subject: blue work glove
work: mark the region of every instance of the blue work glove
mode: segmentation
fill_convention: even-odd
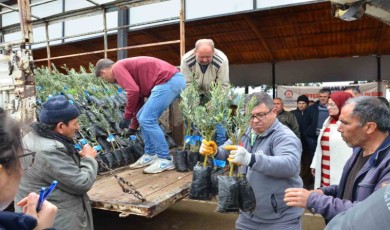
[[[119,123],[119,127],[122,129],[129,128],[130,122],[131,124],[131,119],[125,119],[123,118]]]
[[[238,165],[244,166],[248,166],[250,163],[252,154],[248,152],[245,148],[237,145],[227,145],[229,146],[225,146],[224,148],[229,151],[230,149],[230,154],[228,158],[228,161],[231,163]]]

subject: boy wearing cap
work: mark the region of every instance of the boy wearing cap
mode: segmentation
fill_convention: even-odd
[[[54,223],[54,228],[59,229],[93,229],[93,225],[92,212],[89,198],[87,193],[91,188],[96,178],[98,165],[95,159],[97,152],[87,143],[79,153],[74,147],[73,137],[79,128],[78,119],[79,113],[78,109],[63,96],[56,96],[51,98],[42,105],[42,109],[39,116],[39,122],[36,122],[31,125],[32,130],[23,139],[23,145],[24,151],[35,153],[34,159],[32,165],[25,171],[20,184],[19,191],[15,199],[16,203],[33,191],[38,191],[43,187],[47,187],[55,180],[59,181],[48,200],[59,208]],[[22,211],[20,207],[14,206],[17,213]]]
[[[305,135],[306,131],[305,123],[304,121],[304,117],[308,107],[309,101],[308,97],[305,95],[300,95],[297,99],[297,109],[291,111],[295,116],[298,122],[300,133],[300,138],[302,145],[301,169],[300,175],[304,183],[305,188],[306,187],[310,187],[314,182],[314,180],[310,170],[310,165],[312,157],[310,155],[307,148],[307,144]]]
[[[297,109],[291,111],[295,116],[299,126],[300,134],[301,135],[300,138],[303,142],[304,139],[304,136],[303,136],[305,132],[304,125],[304,115],[306,110],[308,106],[309,100],[307,96],[305,95],[300,95],[297,99]]]

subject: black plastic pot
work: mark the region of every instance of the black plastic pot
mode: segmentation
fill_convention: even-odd
[[[110,96],[105,96],[103,99],[108,105],[110,108],[116,108],[116,105],[113,101]]]
[[[97,137],[106,137],[108,135],[106,131],[105,131],[97,125],[95,124],[93,124],[92,129],[93,135]]]
[[[86,114],[89,119],[91,123],[96,123],[97,118],[96,118],[95,114],[91,111],[90,110],[86,110]]]
[[[122,146],[129,146],[130,145],[129,142],[126,141],[119,136],[117,135],[115,135],[115,141],[117,142]]]
[[[217,196],[218,194],[218,176],[223,175],[224,173],[224,169],[222,168],[217,167],[212,171],[211,178],[211,191],[213,196]]]
[[[123,156],[122,149],[118,149],[114,150],[112,154],[116,163],[118,166],[118,167],[126,165],[125,161]]]
[[[218,193],[217,212],[225,213],[230,212],[238,212],[239,210],[239,183],[236,177],[224,176],[218,176]]]
[[[116,107],[116,109],[120,107],[120,104],[115,97],[116,96],[110,96],[110,100],[113,102],[114,106],[115,109]]]
[[[122,149],[122,153],[123,159],[125,163],[125,165],[128,165],[134,163],[136,161],[135,158],[134,154],[134,150],[132,146],[128,146],[130,147],[126,147]]]
[[[97,137],[97,139],[96,140],[103,149],[104,152],[109,152],[112,148],[112,147],[108,141],[107,141],[105,137]]]
[[[185,150],[175,150],[173,154],[173,160],[175,167],[176,171],[181,172],[187,172],[189,171],[187,161],[187,151]]]
[[[239,191],[240,189],[239,196],[239,208],[244,212],[250,213],[251,212],[255,210],[256,206],[256,200],[254,192],[252,188],[247,180],[245,176],[243,178],[239,179]]]
[[[189,193],[189,197],[190,199],[203,200],[209,200],[212,198],[211,189],[211,182],[210,178],[212,170],[212,168],[210,167],[204,167],[200,164],[197,164],[194,168],[192,181]]]
[[[91,96],[87,96],[86,98],[91,105],[91,103],[94,104],[99,107],[104,107],[106,106],[104,102],[103,101],[99,99],[94,96],[90,95]]]
[[[134,159],[137,160],[144,154],[144,150],[143,146],[139,143],[135,143],[131,145],[133,152]]]
[[[109,122],[112,129],[112,131],[113,129],[115,133],[121,133],[122,129],[121,130],[118,124],[119,123],[113,122]]]
[[[188,167],[190,171],[193,171],[195,166],[197,165],[199,158],[199,153],[197,152],[188,151],[187,154],[187,161]]]

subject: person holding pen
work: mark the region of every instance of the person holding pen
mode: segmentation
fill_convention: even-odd
[[[31,191],[39,192],[43,186],[49,190],[54,180],[58,181],[55,188],[46,199],[58,207],[58,213],[54,222],[55,229],[93,229],[93,223],[91,205],[87,193],[91,188],[96,178],[97,174],[98,163],[95,159],[97,152],[88,144],[84,145],[81,151],[77,151],[74,145],[73,139],[76,131],[80,128],[78,122],[79,110],[63,96],[54,96],[46,101],[43,105],[39,117],[39,122],[36,122],[31,125],[32,130],[23,138],[23,148],[25,152],[31,151],[36,153],[31,165],[26,166],[27,169],[24,174],[15,201],[16,204]],[[21,207],[15,207],[16,211],[20,211]]]
[[[23,173],[23,168],[21,163],[28,154],[23,154],[22,148],[20,128],[18,123],[0,112],[0,197],[0,210],[7,208],[14,198],[18,190],[19,183]],[[0,211],[0,229],[14,230],[35,229],[52,229],[54,220],[58,208],[48,201],[43,201],[39,212],[36,211],[36,207],[39,198],[36,193],[30,193],[20,201],[17,205],[23,207],[23,213],[16,213],[4,211]]]

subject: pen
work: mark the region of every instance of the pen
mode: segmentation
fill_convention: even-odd
[[[46,189],[45,187],[42,187],[40,193],[36,209],[37,212],[39,212],[44,200],[44,196]]]
[[[50,185],[48,189],[47,189],[44,187],[41,188],[40,197],[39,195],[38,203],[36,208],[37,212],[39,212],[41,208],[43,203],[48,197],[54,189],[56,186],[58,182],[57,181],[53,181],[51,185]]]
[[[58,182],[56,180],[52,182],[52,183],[46,192],[45,191],[44,198],[43,197],[44,201],[49,196],[56,186]]]

